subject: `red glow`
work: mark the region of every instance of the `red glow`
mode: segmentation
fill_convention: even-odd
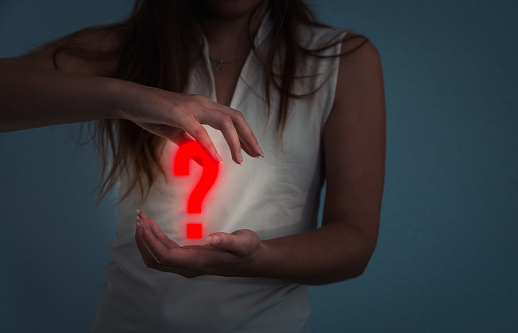
[[[199,181],[192,191],[187,201],[187,212],[190,214],[197,214],[201,213],[201,206],[202,202],[214,183],[217,177],[219,169],[219,163],[215,162],[201,147],[197,142],[190,142],[180,147],[174,160],[173,173],[176,176],[184,176],[189,175],[189,160],[195,157],[201,158],[203,167],[203,171]],[[187,224],[187,238],[202,238],[202,224]]]
[[[186,226],[186,238],[189,239],[201,239],[202,237],[202,224],[200,223],[188,223]]]

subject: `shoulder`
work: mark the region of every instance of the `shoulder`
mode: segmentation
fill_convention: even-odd
[[[341,61],[345,59],[351,59],[347,61],[361,61],[359,62],[380,61],[379,53],[377,49],[369,38],[361,34],[356,33],[352,31],[346,31],[346,33],[342,40],[342,46],[341,53],[343,54]]]
[[[125,32],[121,29],[97,27],[93,27],[80,30],[67,35],[44,44],[24,55],[12,59],[12,60],[35,66],[63,71],[72,73],[103,76],[107,76],[115,70],[119,56],[116,52],[121,45]]]
[[[115,71],[120,55],[119,50],[124,38],[124,30],[119,28],[111,28],[95,27],[78,31],[70,35],[59,41],[56,51],[56,64],[60,70],[82,74],[86,74],[102,76],[108,76]]]
[[[381,57],[376,47],[368,38],[363,35],[348,31],[342,40],[341,53],[339,64],[337,84],[336,89],[335,104],[340,104],[344,99],[352,97],[359,94],[367,94],[374,84],[379,86],[383,81]]]
[[[312,49],[321,49],[326,50],[329,46],[336,45],[337,42],[340,42],[340,37],[344,34],[345,30],[336,29],[332,27],[325,25],[321,25],[318,23],[314,24],[301,24],[298,28],[300,41],[303,48]]]
[[[370,119],[373,121],[382,123],[385,116],[385,103],[383,74],[380,54],[375,46],[369,39],[362,35],[351,32],[348,32],[343,39],[341,49],[342,55],[340,56],[336,87],[332,109],[325,127],[328,131],[340,132],[345,125],[358,123],[362,119]]]
[[[345,59],[348,54],[354,53],[361,58],[369,55],[373,56],[377,54],[377,50],[367,36],[349,30],[341,29],[337,29],[330,26],[316,24],[316,25],[303,24],[299,28],[299,33],[302,48],[319,51],[318,53],[323,52],[322,55],[328,55],[337,54],[339,50],[333,46],[341,43],[341,49],[340,53],[342,54],[341,60]]]

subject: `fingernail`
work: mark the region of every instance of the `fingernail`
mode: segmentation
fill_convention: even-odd
[[[221,240],[219,236],[210,236],[209,239],[210,240],[209,243],[211,245],[217,245],[219,244]]]
[[[138,209],[136,209],[136,213],[138,217],[141,211]]]
[[[139,223],[138,221],[136,222],[137,228],[141,234],[142,236],[144,232],[143,233],[143,229],[141,223]]]
[[[264,158],[264,153],[258,143],[256,146],[255,145],[257,151],[260,155],[260,156]]]
[[[243,158],[240,150],[237,154],[237,158],[240,163],[239,164],[243,165]]]
[[[216,154],[215,152],[214,157],[219,163],[222,163],[222,159],[220,155],[217,153]]]

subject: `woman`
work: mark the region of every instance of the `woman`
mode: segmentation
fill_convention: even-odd
[[[359,276],[365,269],[376,246],[383,186],[385,141],[385,112],[381,63],[375,47],[365,37],[318,24],[302,0],[171,1],[138,0],[130,19],[118,24],[81,30],[45,45],[28,54],[0,61],[0,97],[2,101],[2,132],[58,124],[97,120],[97,141],[104,164],[100,196],[120,183],[119,224],[117,239],[109,248],[114,260],[106,268],[107,277],[92,332],[197,332],[208,329],[221,332],[311,332],[309,302],[305,286],[332,283]],[[195,216],[186,212],[185,202],[203,169],[192,164],[190,179],[175,177],[172,170],[177,152],[189,141],[196,141],[215,162],[222,162],[216,181],[204,199],[202,213]],[[185,238],[185,226],[194,219],[202,222],[202,241]],[[320,191],[325,177],[328,182],[321,229],[316,226]],[[205,161],[194,158],[203,167]]]

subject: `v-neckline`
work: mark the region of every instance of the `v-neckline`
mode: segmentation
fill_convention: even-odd
[[[236,99],[241,93],[244,88],[242,81],[244,76],[249,72],[249,68],[253,52],[251,49],[241,69],[235,86],[232,92],[228,107],[233,108],[235,107],[237,102]],[[206,68],[209,74],[211,93],[209,98],[218,103],[216,91],[215,79],[210,60],[208,41],[205,35],[203,33],[204,47],[204,60]],[[268,11],[262,21],[256,34],[254,41],[254,45],[257,49],[264,39],[271,28],[270,19],[271,12]]]
[[[241,85],[241,79],[243,75],[247,69],[251,56],[252,52],[251,50],[248,54],[244,63],[240,70],[238,78],[236,83],[232,91],[229,103],[227,106],[234,109],[235,99],[239,89],[239,94],[242,90]],[[215,78],[210,61],[208,49],[208,44],[205,38],[205,60],[209,75],[211,90],[211,94],[210,98],[214,101],[218,103]]]

